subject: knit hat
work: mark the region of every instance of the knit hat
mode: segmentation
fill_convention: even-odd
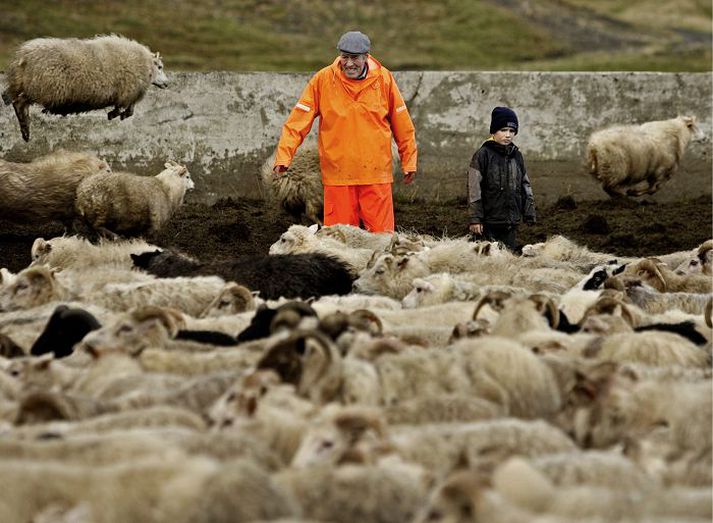
[[[512,127],[517,135],[518,130],[518,119],[514,111],[507,107],[495,107],[491,113],[490,135],[506,127]]]
[[[341,36],[336,47],[339,51],[351,54],[364,54],[370,52],[370,40],[368,36],[359,31],[349,31]]]

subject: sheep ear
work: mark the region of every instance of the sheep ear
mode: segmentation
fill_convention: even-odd
[[[310,225],[307,229],[310,233],[314,234],[318,231],[320,227],[318,223],[317,223]]]

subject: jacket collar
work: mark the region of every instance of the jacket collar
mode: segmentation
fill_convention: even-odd
[[[343,73],[340,67],[340,58],[338,55],[330,67],[333,73],[333,77],[340,80],[345,83],[350,83],[355,82],[364,84],[364,86],[371,84],[374,78],[381,75],[382,64],[370,55],[367,62],[369,70],[366,78],[359,80],[353,80],[346,77]]]
[[[513,156],[518,149],[516,145],[512,143],[506,146],[498,143],[491,137],[483,143],[483,147],[484,146],[504,156]]]

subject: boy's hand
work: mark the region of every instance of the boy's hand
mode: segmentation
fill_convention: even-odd
[[[471,223],[469,226],[469,231],[474,234],[478,235],[482,234],[483,230],[483,224],[479,223]]]
[[[408,184],[412,183],[415,177],[416,173],[415,171],[410,171],[412,172],[405,172],[404,175],[404,184]]]

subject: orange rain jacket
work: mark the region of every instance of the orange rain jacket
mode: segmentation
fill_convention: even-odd
[[[320,116],[318,143],[323,185],[361,185],[393,182],[391,144],[392,133],[397,144],[403,172],[416,172],[417,152],[414,126],[401,94],[391,73],[370,55],[368,61],[369,70],[367,77],[361,80],[349,80],[341,70],[338,58],[330,65],[317,72],[310,80],[284,125],[278,147],[275,164],[289,166],[297,148],[309,132],[315,118]]]

